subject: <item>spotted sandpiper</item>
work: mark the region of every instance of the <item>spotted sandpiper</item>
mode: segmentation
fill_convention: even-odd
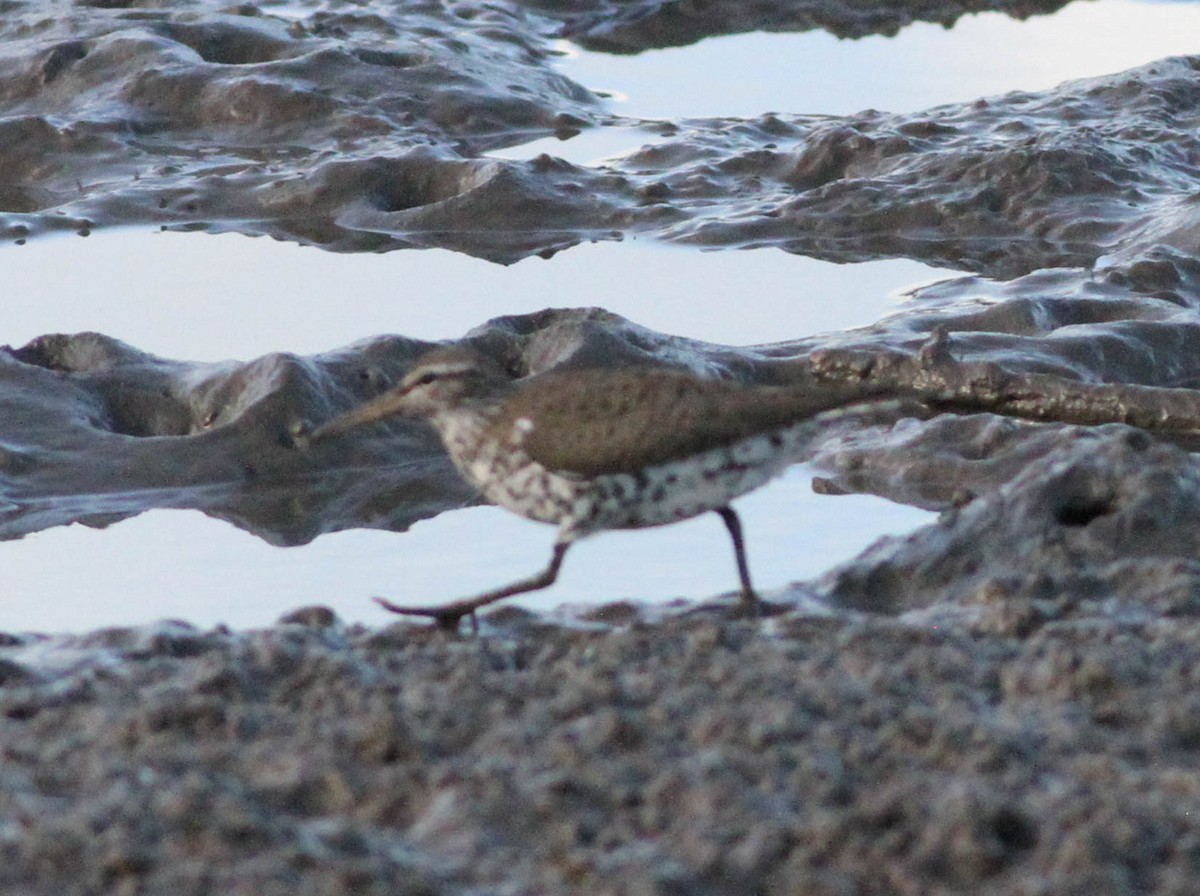
[[[438,432],[454,465],[487,499],[525,517],[559,526],[549,565],[536,575],[467,599],[434,606],[400,606],[378,597],[377,602],[394,613],[432,618],[445,628],[456,628],[462,617],[503,598],[547,587],[555,581],[567,549],[579,538],[604,530],[659,526],[714,511],[723,519],[732,540],[744,607],[757,611],[761,605],[750,581],[740,520],[729,502],[769,481],[796,460],[798,447],[810,436],[813,416],[864,396],[780,386],[752,386],[665,369],[556,369],[514,381],[492,359],[468,347],[435,348],[420,358],[396,387],[314,430],[311,440],[324,439],[395,415],[427,419]]]

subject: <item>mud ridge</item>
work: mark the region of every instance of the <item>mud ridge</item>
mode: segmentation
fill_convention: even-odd
[[[267,235],[342,252],[444,247],[506,264],[566,249],[581,242],[635,235],[721,248],[774,248],[842,262],[901,257],[1007,279],[1047,267],[1088,266],[1117,250],[1194,249],[1197,146],[1200,87],[1197,57],[1180,57],[1035,93],[1015,93],[908,114],[867,111],[837,118],[782,112],[744,119],[634,120],[613,115],[598,96],[555,71],[555,29],[586,35],[596,14],[611,27],[650,27],[657,16],[682,16],[680,4],[572,6],[566,13],[509,3],[439,5],[364,3],[354,12],[332,12],[311,4],[226,4],[196,0],[179,8],[76,6],[54,21],[39,16],[38,4],[13,0],[0,27],[0,237],[19,242],[45,233],[130,225]],[[645,148],[597,166],[576,166],[547,155],[526,161],[488,157],[489,150],[598,127],[645,135]],[[838,15],[809,4],[768,4],[742,19],[729,4],[705,4],[720,30],[744,30],[777,20],[788,29],[806,21],[838,32]],[[891,31],[915,16],[950,22],[968,7],[897,9],[890,24],[855,4],[863,30]],[[1041,7],[999,5],[1021,16]],[[799,19],[775,16],[786,5]]]

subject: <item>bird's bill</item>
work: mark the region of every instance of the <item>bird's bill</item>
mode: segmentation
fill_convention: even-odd
[[[394,390],[383,394],[339,416],[315,429],[308,438],[317,440],[341,434],[353,429],[376,422],[394,415],[398,412],[406,393],[399,390]]]

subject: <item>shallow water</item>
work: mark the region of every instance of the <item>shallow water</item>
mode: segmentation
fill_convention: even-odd
[[[849,41],[818,30],[795,34],[754,33],[714,37],[688,47],[652,50],[633,56],[618,57],[570,48],[560,67],[571,78],[591,88],[613,93],[612,111],[635,118],[672,120],[721,116],[753,117],[767,112],[847,115],[866,109],[909,112],[1011,92],[1045,90],[1069,80],[1109,74],[1170,56],[1194,53],[1200,28],[1200,9],[1193,4],[1095,0],[1068,5],[1054,14],[1018,20],[994,11],[963,16],[950,28],[918,21],[892,37],[879,35]]]
[[[330,534],[302,547],[278,548],[196,511],[155,510],[100,531],[76,524],[40,532],[19,541],[0,542],[0,559],[7,581],[2,626],[5,631],[82,632],[103,626],[140,624],[163,618],[180,618],[198,626],[264,627],[300,605],[323,604],[346,620],[378,624],[394,618],[368,600],[377,594],[401,603],[436,602],[470,595],[529,575],[547,563],[554,530],[493,507],[476,507],[449,513],[418,523],[405,534],[360,529]],[[715,514],[674,526],[634,533],[604,533],[574,546],[557,583],[550,589],[511,602],[528,608],[551,609],[566,603],[585,605],[626,598],[653,602],[677,598],[700,599],[736,589],[736,573],[726,531]],[[816,577],[833,564],[851,559],[881,535],[903,533],[932,519],[934,514],[869,496],[828,497],[812,493],[810,472],[798,465],[777,483],[739,501],[755,583],[767,594],[798,579]]]
[[[778,252],[698,252],[636,240],[585,244],[548,261],[534,258],[506,267],[442,250],[351,255],[325,252],[275,240],[128,230],[78,237],[58,237],[0,251],[10,306],[6,311],[0,341],[16,346],[44,333],[101,331],[146,351],[169,358],[214,361],[232,358],[245,361],[276,350],[309,354],[333,349],[384,332],[431,340],[456,338],[494,316],[535,312],[547,307],[603,307],[657,330],[696,339],[735,345],[753,345],[869,324],[900,307],[904,289],[945,276],[945,272],[902,258],[855,265],[837,265]]]
[[[1096,0],[1070,4],[1054,14],[1018,20],[997,12],[967,15],[950,28],[919,21],[895,35],[846,40],[818,30],[794,34],[751,33],[710,38],[697,44],[618,57],[583,50],[563,41],[560,69],[577,82],[610,95],[609,108],[618,115],[636,119],[678,119],[721,116],[752,117],[768,112],[846,115],[866,109],[907,112],[1020,90],[1044,90],[1069,80],[1112,73],[1169,56],[1196,52],[1195,34],[1200,34],[1200,9],[1193,4]],[[547,138],[489,153],[503,158],[531,158],[542,151],[578,164],[591,164],[656,141],[651,133],[631,127],[602,127],[567,140]]]

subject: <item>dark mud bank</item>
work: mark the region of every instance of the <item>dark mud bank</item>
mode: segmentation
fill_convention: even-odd
[[[905,115],[870,111],[844,117],[773,114],[751,119],[690,119],[685,122],[619,120],[595,94],[555,72],[553,38],[651,30],[677,17],[681,36],[692,26],[715,32],[820,26],[839,34],[888,33],[917,17],[946,22],[983,4],[889,4],[886,11],[836,4],[699,4],[705,12],[683,15],[676,4],[544,4],[361,4],[340,13],[298,4],[79,5],[52,21],[35,4],[12,0],[0,24],[0,234],[19,241],[44,232],[131,224],[261,234],[347,252],[440,246],[507,263],[592,240],[637,235],[730,248],[771,246],[840,262],[899,256],[1006,278],[1048,266],[1086,266],[1118,247],[1195,247],[1197,171],[1200,78],[1196,57],[1179,58],[1038,93],[1017,93]],[[546,155],[526,162],[485,157],[486,150],[589,127],[637,128],[656,144],[598,167],[580,167]],[[1000,3],[990,6],[1024,16],[1041,7]]]

